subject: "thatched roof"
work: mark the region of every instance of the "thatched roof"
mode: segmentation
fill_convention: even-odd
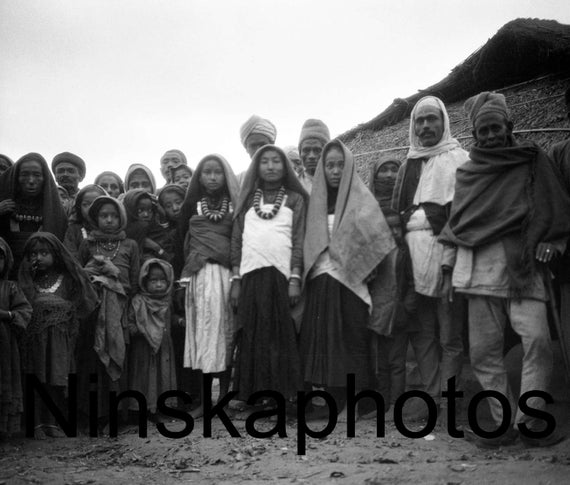
[[[357,157],[359,172],[366,178],[367,165],[378,157],[403,159],[407,153],[409,120],[410,113],[417,100],[426,95],[435,95],[445,102],[450,116],[452,133],[467,147],[471,144],[471,128],[463,108],[464,101],[471,96],[485,90],[499,91],[505,94],[519,137],[535,141],[545,148],[552,143],[568,136],[566,112],[563,100],[564,92],[570,83],[570,26],[561,24],[555,21],[532,19],[518,19],[506,24],[488,42],[451,71],[447,77],[438,83],[404,99],[397,99],[385,110],[373,119],[350,130],[339,137],[345,142]]]

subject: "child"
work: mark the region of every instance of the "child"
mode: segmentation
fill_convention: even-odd
[[[129,353],[129,389],[141,392],[146,397],[148,409],[156,422],[161,421],[160,417],[156,415],[157,410],[156,406],[158,398],[163,392],[176,389],[176,372],[171,335],[171,321],[173,316],[171,310],[171,297],[174,280],[173,270],[171,264],[159,259],[149,259],[142,264],[139,279],[139,293],[134,296],[129,309],[129,331],[131,338]],[[137,404],[133,410],[138,410]]]
[[[125,235],[126,219],[125,210],[119,201],[109,196],[101,196],[94,200],[88,212],[88,216],[93,229],[86,240],[82,241],[79,251],[79,258],[98,288],[101,302],[95,321],[82,330],[78,356],[79,373],[85,388],[79,395],[86,396],[88,388],[87,375],[94,373],[98,374],[99,406],[99,416],[102,422],[108,415],[108,390],[119,390],[119,379],[123,377],[122,385],[126,386],[125,360],[128,337],[126,314],[130,299],[137,291],[140,266],[137,244]]]
[[[35,374],[41,383],[47,386],[53,400],[62,408],[68,385],[68,373],[75,371],[75,343],[81,319],[85,319],[97,306],[97,296],[88,276],[55,235],[48,233],[37,232],[30,237],[24,247],[24,258],[19,271],[19,282],[28,300],[32,302],[33,312],[31,321],[26,330],[24,338],[24,365],[26,372]],[[56,438],[64,436],[60,428],[53,423],[53,418],[38,399],[35,410],[35,439],[43,439],[47,436]]]
[[[125,176],[125,180],[124,184],[126,192],[136,189],[142,189],[149,193],[154,194],[156,190],[156,184],[154,176],[149,168],[142,164],[131,164],[129,167]]]
[[[158,211],[157,204],[154,197],[142,189],[135,189],[126,193],[124,199],[124,204],[127,214],[127,224],[126,231],[127,237],[136,241],[138,245],[141,260],[158,257],[169,262],[173,259],[174,245],[174,241],[170,240],[168,233],[158,221]]]
[[[244,180],[235,214],[231,248],[231,259],[233,270],[231,293],[232,304],[237,308],[238,327],[241,327],[237,376],[237,386],[242,397],[247,399],[253,392],[268,389],[277,391],[287,398],[302,388],[301,365],[297,348],[295,327],[291,314],[291,307],[297,303],[300,296],[303,261],[302,247],[304,234],[306,203],[308,195],[302,187],[284,152],[274,145],[266,145],[255,153]]]
[[[171,168],[171,179],[174,184],[181,186],[184,190],[188,190],[193,174],[192,169],[186,165],[178,165],[178,166]]]
[[[124,191],[124,187],[122,179],[115,173],[110,171],[104,171],[98,175],[95,179],[94,184],[102,187],[107,193],[109,195],[114,198],[118,198]]]
[[[78,193],[75,199],[72,216],[65,235],[64,244],[73,256],[77,258],[81,242],[86,239],[93,228],[89,222],[88,217],[88,210],[94,200],[98,197],[104,195],[108,195],[104,189],[97,185],[90,184],[82,188]]]
[[[200,162],[192,179],[183,211],[185,223],[188,228],[185,249],[185,263],[182,273],[181,283],[185,288],[186,332],[184,358],[184,366],[203,371],[202,402],[206,393],[211,396],[212,378],[218,376],[220,380],[220,397],[228,393],[230,379],[234,331],[234,319],[229,297],[231,269],[230,255],[233,209],[238,194],[238,182],[228,162],[220,155],[208,155]],[[203,403],[190,414],[196,418],[203,415]]]
[[[4,239],[0,238],[0,438],[9,437],[20,430],[20,424],[23,407],[22,377],[19,345],[21,337],[30,320],[32,313],[32,308],[21,289],[16,282],[7,279],[13,264],[12,252]]]
[[[186,194],[186,190],[177,185],[172,184],[168,184],[158,191],[158,202],[164,213],[167,226],[165,239],[168,241],[169,251],[172,251],[174,255],[172,262],[175,274],[175,278],[179,278],[183,263],[182,251],[183,239],[179,241],[178,229],[180,221],[180,217],[183,204]]]

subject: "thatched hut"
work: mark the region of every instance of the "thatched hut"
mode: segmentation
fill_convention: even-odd
[[[472,144],[471,127],[463,108],[464,100],[484,90],[502,92],[506,97],[519,139],[531,140],[546,148],[570,135],[563,98],[565,91],[570,84],[570,27],[551,20],[517,19],[506,24],[484,45],[451,71],[447,77],[438,83],[404,99],[398,98],[385,110],[373,119],[350,130],[339,136],[355,154],[360,175],[367,179],[369,165],[378,158],[394,158],[402,161],[406,156],[408,147],[409,116],[414,105],[423,96],[434,95],[442,99],[448,108],[452,133],[467,148]]]

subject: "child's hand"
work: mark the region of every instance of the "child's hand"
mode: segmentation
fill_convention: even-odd
[[[301,288],[300,281],[296,279],[292,279],[289,283],[288,290],[288,294],[291,307],[295,306],[298,302],[300,298],[301,292]]]
[[[8,214],[10,214],[15,211],[16,207],[14,200],[10,199],[6,199],[2,201],[0,201],[0,216]]]
[[[232,307],[234,310],[234,312],[237,312],[238,305],[239,301],[239,297],[241,288],[241,280],[237,279],[232,280],[230,295],[230,300]]]

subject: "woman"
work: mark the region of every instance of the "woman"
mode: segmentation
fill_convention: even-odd
[[[38,231],[49,232],[55,235],[59,240],[63,240],[67,226],[67,216],[61,202],[56,184],[52,176],[47,162],[40,154],[30,153],[20,158],[16,164],[0,175],[0,234],[10,246],[13,252],[15,264],[12,270],[12,277],[15,278],[19,266],[22,259],[24,244],[33,233]]]
[[[304,237],[306,202],[308,198],[284,152],[276,146],[266,145],[257,151],[245,176],[234,218],[231,253],[233,270],[231,294],[232,304],[237,307],[238,327],[242,328],[238,343],[239,349],[237,383],[241,395],[246,398],[256,391],[268,389],[277,391],[286,397],[293,395],[302,385],[294,322],[291,315],[291,307],[297,303],[300,297],[303,262],[302,242]]]
[[[120,194],[124,193],[124,187],[122,179],[115,173],[111,171],[104,171],[98,175],[95,179],[94,184],[102,187],[110,196],[114,198],[118,198]]]
[[[305,275],[308,281],[306,303],[300,337],[301,354],[304,364],[304,378],[306,382],[324,386],[337,393],[347,385],[347,374],[355,374],[357,389],[365,387],[368,382],[368,353],[369,332],[367,328],[371,301],[366,281],[372,277],[376,267],[396,245],[376,200],[358,176],[351,152],[339,140],[333,140],[325,146],[314,177],[307,218],[307,228],[304,245]],[[346,407],[339,417],[341,421],[346,418]]]
[[[125,180],[124,184],[126,193],[127,192],[134,189],[142,189],[149,193],[154,194],[156,191],[156,184],[154,176],[149,168],[142,164],[131,164],[129,167],[125,176]]]

